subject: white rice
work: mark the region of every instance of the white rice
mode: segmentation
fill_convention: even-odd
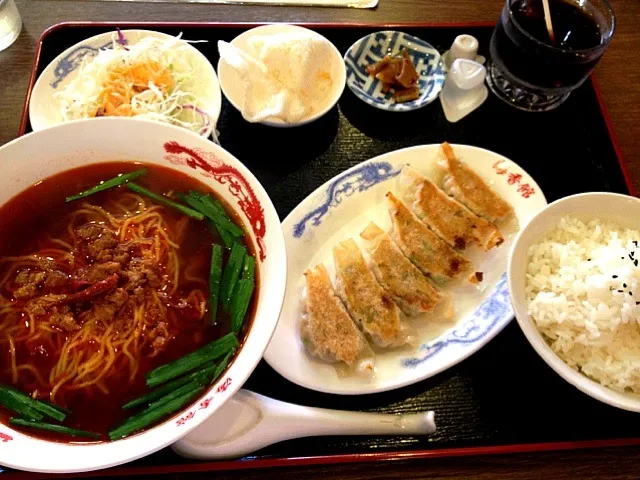
[[[640,266],[633,260],[640,257],[640,231],[621,228],[615,223],[593,220],[585,223],[571,216],[562,219],[557,226],[528,250],[529,259],[526,277],[526,294],[529,314],[551,347],[568,365],[605,386],[621,392],[640,393]]]

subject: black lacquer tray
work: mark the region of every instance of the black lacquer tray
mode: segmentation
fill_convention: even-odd
[[[279,443],[238,461],[202,462],[182,459],[168,448],[133,463],[94,475],[133,475],[349,462],[500,453],[640,444],[640,415],[621,411],[591,399],[562,380],[536,355],[514,321],[504,331],[472,357],[433,378],[396,391],[357,397],[347,397],[316,393],[291,384],[262,362],[244,387],[274,398],[310,406],[395,413],[435,410],[438,430],[432,437],[317,437]],[[283,219],[298,203],[329,178],[366,159],[404,147],[445,141],[468,144],[490,149],[515,161],[534,177],[550,202],[571,194],[589,191],[633,192],[595,82],[587,81],[556,111],[544,113],[525,113],[510,107],[491,95],[481,108],[456,124],[447,123],[438,100],[417,112],[391,113],[370,108],[346,89],[337,107],[323,118],[307,126],[291,129],[277,129],[246,123],[239,113],[224,99],[218,126],[222,145],[249,167],[265,187]],[[54,26],[44,33],[39,43],[29,93],[40,72],[60,53],[80,40],[116,28],[147,28],[175,35],[182,32],[185,39],[207,39],[210,42],[194,44],[216,67],[218,59],[216,40],[230,40],[255,24],[201,24],[149,23],[145,24],[67,23]],[[306,25],[327,37],[343,54],[354,41],[373,31],[396,28],[419,37],[444,52],[458,34],[467,33],[478,38],[485,56],[493,26],[486,24],[427,25],[421,24],[387,25],[352,25]],[[28,94],[20,134],[29,132]],[[7,471],[6,475],[24,475]]]

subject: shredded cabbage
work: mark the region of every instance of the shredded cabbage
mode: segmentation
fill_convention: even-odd
[[[197,82],[202,78],[202,70],[205,66],[195,60],[189,51],[190,47],[180,36],[169,39],[146,37],[131,45],[124,44],[122,36],[114,33],[111,48],[100,49],[96,56],[84,59],[76,76],[60,91],[53,95],[58,104],[64,121],[101,116],[129,116],[181,126],[206,137],[216,135],[215,126],[196,93],[204,87]]]

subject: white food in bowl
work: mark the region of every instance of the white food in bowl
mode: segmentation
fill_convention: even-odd
[[[571,367],[606,386],[618,391],[640,393],[640,271],[636,254],[640,257],[640,231],[622,228],[615,223],[595,219],[586,223],[574,217],[569,216],[564,218],[538,242],[529,248],[526,293],[528,313],[553,350]]]
[[[518,323],[529,342],[545,362],[566,381],[593,398],[622,409],[640,412],[640,396],[627,388],[624,392],[604,385],[569,365],[550,345],[541,330],[534,317],[543,304],[542,299],[532,306],[534,313],[530,316],[528,296],[535,296],[535,287],[527,286],[527,277],[530,255],[535,253],[535,245],[559,224],[564,217],[572,216],[587,224],[595,219],[603,224],[613,222],[623,229],[639,229],[640,199],[620,194],[595,192],[575,195],[555,201],[540,212],[518,234],[510,251],[507,270],[509,290]],[[542,314],[537,315],[543,324],[564,322],[563,328],[573,321],[566,319],[583,307],[591,312],[583,302],[587,300],[587,291],[592,295],[589,303],[594,302],[601,308],[612,308],[616,301],[601,306],[596,300],[603,292],[601,283],[607,279],[583,281],[576,277],[576,271],[563,270],[568,276],[563,279],[562,287],[569,293],[575,289],[583,288],[583,295],[577,297],[581,303],[576,309],[568,309],[564,304],[558,309],[545,304],[543,313],[558,316],[550,319]],[[600,333],[600,340],[608,339],[607,320],[598,321],[598,312],[595,320],[587,319],[598,327],[599,332],[591,327],[591,332],[584,327],[586,320],[580,323],[582,332],[571,330],[572,337],[565,337],[556,347],[566,348],[581,334],[586,335],[579,341],[591,340],[589,334]],[[579,258],[588,263],[596,261],[602,265],[604,275],[609,274],[609,269],[616,266],[606,264],[612,252],[594,252]],[[568,228],[572,235],[578,235],[577,224],[571,224]],[[566,254],[567,249],[556,247],[554,255]],[[551,269],[545,270],[543,265],[540,270],[546,276],[551,275]],[[567,258],[563,261],[570,266],[576,259]],[[617,302],[619,307],[628,300],[619,298]],[[617,323],[608,316],[609,326]],[[627,292],[622,295],[635,298],[634,292],[631,296]],[[617,259],[624,264],[622,253]],[[566,305],[574,299],[567,298]],[[569,249],[580,248],[572,245]],[[542,279],[538,279],[539,284],[543,283]],[[611,360],[604,360],[605,365]],[[580,286],[581,280],[585,287]]]
[[[342,56],[334,45],[321,35],[313,31],[299,26],[284,24],[274,24],[254,28],[243,33],[228,43],[219,41],[220,60],[218,66],[221,88],[228,100],[248,121],[276,127],[290,127],[303,125],[322,117],[338,102],[346,84],[346,72]]]

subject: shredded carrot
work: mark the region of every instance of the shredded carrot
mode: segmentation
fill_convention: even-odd
[[[169,70],[156,61],[149,61],[115,67],[110,72],[98,100],[100,105],[93,116],[133,116],[134,114],[131,104],[132,98],[137,94],[149,89],[149,83],[153,84],[160,91],[164,94],[174,86],[173,78]]]

